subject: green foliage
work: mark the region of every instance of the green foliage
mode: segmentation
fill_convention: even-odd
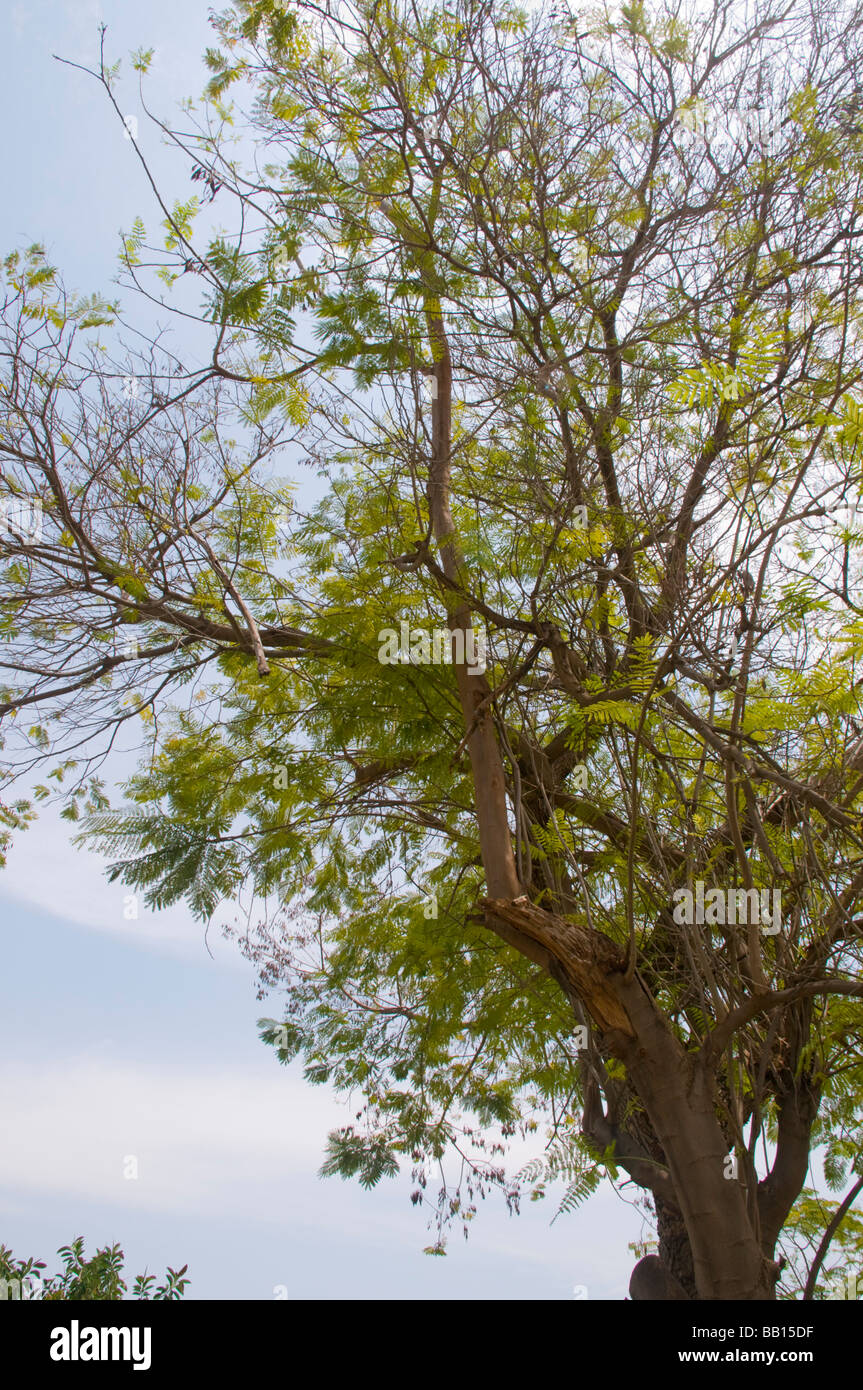
[[[803,1190],[794,1205],[785,1224],[780,1242],[780,1253],[785,1262],[777,1292],[779,1297],[790,1300],[798,1300],[806,1285],[808,1274],[825,1229],[839,1206],[839,1201],[830,1201],[808,1185]],[[848,1299],[849,1280],[853,1291],[850,1297],[859,1301],[863,1296],[863,1217],[852,1209],[847,1212],[833,1237],[825,1260],[820,1269],[812,1296],[817,1300]]]
[[[746,344],[734,348],[735,364],[708,362],[697,368],[689,368],[669,386],[669,395],[676,404],[690,411],[696,407],[703,412],[712,411],[715,402],[722,404],[738,403],[743,395],[761,383],[776,369],[781,357],[782,336],[778,331],[755,329]]]
[[[399,1166],[394,1154],[389,1150],[383,1137],[379,1135],[366,1137],[356,1134],[351,1126],[329,1135],[327,1145],[327,1157],[320,1170],[322,1176],[356,1177],[362,1186],[367,1189],[373,1187],[385,1176],[394,1176],[398,1171]]]
[[[120,1301],[127,1295],[128,1287],[123,1277],[124,1253],[118,1244],[98,1249],[89,1259],[85,1257],[83,1237],[77,1237],[67,1246],[59,1249],[63,1269],[52,1276],[44,1276],[45,1262],[33,1259],[17,1260],[10,1249],[0,1243],[0,1280],[5,1280],[14,1291],[7,1296],[20,1297],[22,1283],[29,1275],[34,1282],[23,1287],[33,1289],[33,1296],[44,1301]],[[131,1297],[138,1300],[176,1301],[182,1298],[190,1281],[185,1275],[188,1265],[178,1270],[167,1269],[163,1282],[154,1287],[156,1276],[145,1273],[135,1277]]]
[[[71,321],[81,330],[112,324],[118,311],[117,304],[96,293],[75,299],[61,298],[57,269],[48,263],[45,248],[38,243],[30,246],[24,253],[14,252],[7,256],[2,264],[2,279],[10,290],[22,297],[22,316],[27,319],[48,324],[55,328],[61,328]]]
[[[596,1191],[605,1177],[617,1178],[617,1172],[613,1160],[613,1148],[597,1159],[583,1139],[575,1135],[566,1133],[556,1139],[544,1155],[529,1162],[516,1176],[516,1182],[530,1185],[530,1195],[532,1202],[545,1198],[547,1183],[563,1181],[566,1185],[554,1218],[573,1212]]]
[[[132,63],[134,70],[144,74],[148,71],[155,52],[153,48],[146,49],[138,48],[132,55]]]
[[[12,831],[26,829],[35,817],[35,813],[27,799],[19,799],[9,804],[0,799],[0,868],[5,867],[7,860],[8,851],[12,843]]]

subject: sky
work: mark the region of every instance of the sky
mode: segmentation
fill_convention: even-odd
[[[552,1223],[557,1201],[528,1203],[512,1218],[498,1197],[488,1198],[466,1243],[456,1231],[445,1259],[421,1253],[434,1237],[411,1202],[408,1172],[365,1193],[357,1184],[318,1177],[328,1131],[348,1121],[354,1107],[325,1087],[309,1087],[298,1066],[281,1067],[257,1036],[256,1019],[278,1007],[257,999],[253,970],[218,930],[236,914],[228,903],[208,931],[182,907],[131,916],[124,885],[107,883],[102,859],[70,845],[68,825],[50,810],[16,841],[0,881],[0,1117],[0,1243],[57,1269],[56,1249],[82,1234],[88,1251],[118,1241],[126,1251],[128,1275],[189,1264],[189,1299],[621,1299],[634,1261],[626,1243],[649,1235],[633,1205],[605,1187],[576,1212]],[[149,103],[166,115],[204,86],[201,54],[213,38],[201,0],[149,0],[146,4],[88,0],[23,0],[5,9],[0,62],[4,111],[6,198],[0,212],[0,255],[39,240],[71,286],[84,293],[112,293],[120,231],[138,215],[155,222],[152,200],[131,146],[96,81],[51,56],[93,67],[104,22],[109,59],[125,58],[120,101],[141,119],[139,138],[173,197],[189,197],[188,173],[143,122],[127,55],[141,46],[157,50],[147,82]],[[511,1156],[514,1167],[537,1152],[537,1144]],[[108,764],[109,779],[127,770]]]

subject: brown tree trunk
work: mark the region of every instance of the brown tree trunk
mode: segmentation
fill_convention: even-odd
[[[510,835],[504,770],[491,716],[490,688],[485,676],[470,672],[466,660],[455,662],[455,673],[466,729],[466,741],[472,769],[478,812],[479,838],[488,891],[495,896],[517,897],[521,892]],[[445,575],[454,585],[465,588],[467,579],[450,506],[452,378],[450,352],[439,305],[434,300],[426,311],[435,367],[436,392],[432,404],[432,456],[429,470],[428,495],[431,523]],[[472,615],[468,604],[461,600],[451,607],[451,594],[444,595],[448,605],[448,621],[451,633],[461,632],[465,659],[468,650],[467,634],[472,632]]]
[[[629,1082],[639,1098],[665,1158],[670,1185],[690,1247],[694,1287],[699,1300],[756,1300],[774,1298],[775,1265],[766,1257],[749,1214],[745,1190],[738,1178],[726,1176],[728,1145],[717,1115],[717,1101],[708,1069],[685,1052],[637,973],[627,980],[623,952],[603,934],[537,908],[524,898],[517,901],[485,900],[486,920],[494,930],[501,921],[511,929],[507,939],[520,935],[543,947],[564,975],[571,995],[581,1000],[593,1019],[599,1046],[624,1063]]]

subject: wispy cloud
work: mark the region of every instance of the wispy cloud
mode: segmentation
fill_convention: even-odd
[[[3,1187],[64,1194],[132,1208],[184,1212],[243,1211],[251,1186],[279,1181],[289,1208],[288,1192],[298,1178],[313,1179],[321,1160],[328,1130],[345,1121],[345,1110],[331,1096],[276,1068],[271,1079],[242,1071],[154,1066],[91,1056],[58,1058],[51,1038],[33,1037],[36,1051],[48,1045],[51,1059],[12,1066],[0,1078],[0,1113],[15,1116],[15,1142],[4,1144],[0,1164]]]
[[[182,903],[157,912],[147,908],[140,893],[134,894],[126,884],[108,882],[104,872],[108,861],[85,849],[75,848],[70,841],[71,828],[55,808],[43,809],[38,821],[17,836],[0,881],[0,899],[10,899],[43,910],[52,916],[93,929],[111,932],[134,944],[186,957],[202,955],[205,928]],[[207,935],[207,943],[215,956],[239,964],[239,952],[223,943],[218,925],[214,924]],[[234,921],[238,909],[228,904],[215,918],[218,923]]]

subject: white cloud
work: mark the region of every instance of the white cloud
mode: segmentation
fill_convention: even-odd
[[[57,5],[29,0],[25,3],[14,4],[11,14],[12,24],[17,37],[25,38],[49,50],[58,45],[58,38],[65,43],[76,42],[79,46],[87,44],[86,52],[76,52],[73,57],[92,58],[94,43],[98,44],[98,26],[103,20],[102,6],[95,0],[65,0],[58,12]]]
[[[57,807],[41,808],[39,818],[28,830],[17,834],[0,881],[0,899],[9,899],[43,910],[54,917],[92,929],[115,933],[131,944],[185,958],[202,957],[205,927],[183,903],[155,912],[145,906],[142,895],[137,893],[137,916],[131,916],[130,887],[120,882],[109,883],[104,875],[108,861],[87,850],[73,847],[70,839],[75,829],[60,817]],[[220,923],[233,921],[239,910],[230,903],[218,911],[206,939],[212,954],[225,963],[239,966],[239,952],[221,938]]]
[[[328,1092],[311,1087],[299,1077],[280,1069],[267,1078],[237,1068],[233,1073],[221,1068],[191,1070],[90,1057],[57,1057],[9,1066],[0,1079],[0,1113],[14,1117],[14,1137],[8,1134],[0,1159],[3,1186],[62,1194],[136,1208],[188,1211],[243,1210],[250,1185],[269,1182],[312,1177],[319,1167],[328,1130],[345,1121],[345,1110]],[[131,1156],[137,1161],[138,1179],[123,1177]]]
[[[388,1271],[393,1260],[409,1282],[429,1296],[470,1296],[470,1279],[483,1275],[482,1297],[546,1296],[572,1298],[575,1286],[587,1286],[590,1298],[622,1297],[631,1264],[624,1244],[639,1233],[636,1215],[605,1188],[574,1216],[549,1227],[556,1201],[525,1205],[521,1219],[508,1218],[499,1199],[488,1201],[463,1253],[457,1227],[450,1236],[455,1265],[444,1279],[414,1265],[419,1251],[434,1235],[407,1203],[408,1175],[365,1193],[356,1183],[317,1179],[327,1132],[352,1116],[325,1088],[312,1088],[288,1068],[264,1077],[250,1069],[185,1068],[55,1053],[45,1059],[9,1066],[0,1078],[0,1112],[15,1119],[0,1153],[0,1208],[5,1214],[59,1201],[74,1221],[83,1203],[100,1207],[99,1241],[127,1237],[134,1213],[145,1218],[165,1246],[181,1232],[185,1259],[206,1258],[196,1223],[268,1233],[257,1237],[263,1262],[284,1259],[293,1291],[306,1287],[306,1262],[312,1250],[322,1268],[337,1249],[346,1263],[345,1280],[359,1262],[386,1297],[419,1295],[393,1291]],[[314,1275],[337,1296],[362,1296],[355,1287],[348,1295],[340,1274]],[[138,1160],[138,1180],[123,1178],[124,1165],[132,1155]]]

